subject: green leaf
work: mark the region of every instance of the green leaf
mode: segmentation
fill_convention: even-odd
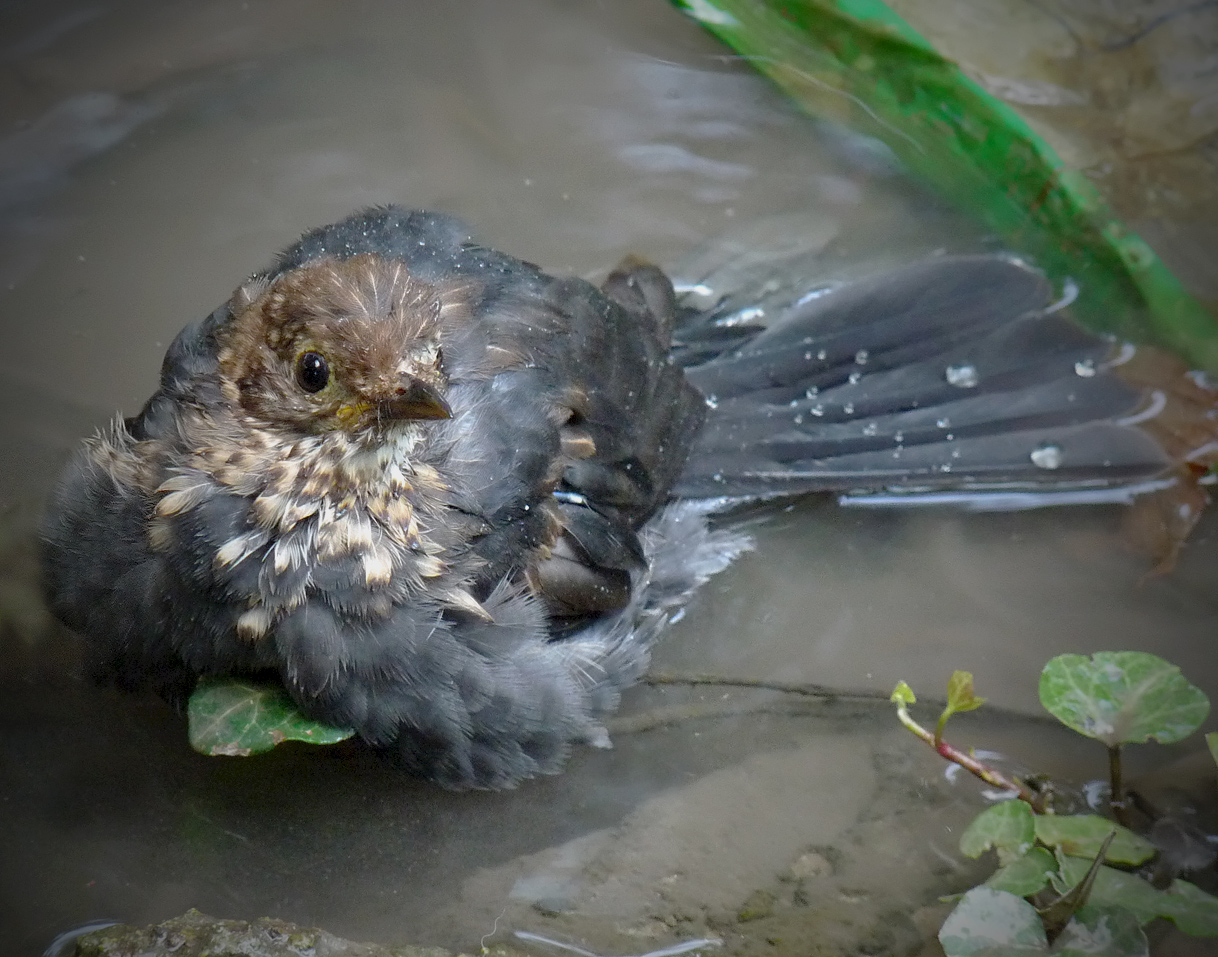
[[[916,703],[916,698],[911,688],[904,680],[898,682],[890,697],[890,701],[895,704],[908,706]]]
[[[1212,757],[1218,764],[1218,732],[1210,732],[1205,737]]]
[[[1149,957],[1149,944],[1136,918],[1124,910],[1089,905],[1084,907],[1071,919],[1055,942],[1052,951],[1055,957]]]
[[[1051,873],[1057,870],[1056,861],[1052,854],[1044,848],[1034,847],[1022,855],[1012,858],[985,881],[985,886],[1026,898],[1038,892],[1048,885]]]
[[[1194,936],[1218,937],[1218,899],[1187,882],[1177,879],[1165,890],[1159,890],[1135,875],[1106,866],[1100,868],[1088,902],[1098,907],[1114,907],[1129,911],[1143,925],[1159,916],[1174,921],[1182,931]],[[1086,860],[1058,855],[1060,873],[1053,878],[1054,886],[1064,890],[1081,880],[1090,865]]]
[[[1088,902],[1098,907],[1116,907],[1130,912],[1142,925],[1159,916],[1164,907],[1163,893],[1141,878],[1104,865],[1099,870]],[[1058,853],[1059,874],[1053,881],[1055,888],[1063,893],[1083,879],[1092,863],[1086,859],[1069,857]]]
[[[1154,655],[1138,652],[1100,652],[1091,657],[1069,654],[1054,658],[1045,666],[1040,679],[1040,699],[1045,708],[1066,725],[1084,735],[1098,739],[1110,747],[1127,743],[1141,743],[1152,737],[1162,743],[1173,743],[1186,737],[1198,728],[1208,714],[1209,702],[1204,693],[1185,679],[1176,666]]]
[[[353,736],[354,730],[335,728],[312,721],[301,714],[281,687],[244,681],[222,679],[201,681],[190,697],[188,708],[189,741],[195,750],[210,756],[245,756],[268,751],[287,739],[318,744],[332,744]]]
[[[981,706],[986,699],[978,697],[974,694],[974,681],[973,676],[970,672],[955,670],[948,682],[948,694],[946,711],[950,713],[960,713],[973,710]]]
[[[1037,840],[1051,847],[1060,847],[1066,855],[1094,859],[1106,837],[1115,830],[1116,836],[1108,850],[1106,861],[1137,866],[1155,855],[1155,847],[1150,842],[1126,828],[1098,815],[1044,815],[1035,818],[1035,832]]]
[[[980,707],[986,699],[978,697],[974,694],[973,675],[967,671],[955,670],[949,680],[948,685],[948,693],[946,705],[938,720],[936,732],[936,741],[941,738],[943,730],[949,718],[954,714],[973,710]]]
[[[1218,937],[1218,899],[1190,883],[1176,878],[1165,892],[1165,896],[1168,900],[1170,912],[1163,915],[1175,922],[1180,930],[1192,936]]]
[[[1014,249],[1031,255],[1057,280],[1074,279],[1083,292],[1074,308],[1084,322],[1126,338],[1154,336],[1197,366],[1218,372],[1218,343],[1213,316],[1189,294],[1144,241],[1116,218],[1085,169],[1073,167],[1011,105],[993,96],[880,0],[673,0],[816,116],[836,120],[884,141],[912,170],[924,176],[955,204],[975,213]]]
[[[980,813],[969,825],[959,840],[961,852],[970,858],[976,858],[992,847],[998,852],[1000,860],[1004,863],[1028,852],[1035,842],[1035,826],[1033,813],[1025,802],[1018,800],[1007,800],[993,806]]]
[[[944,922],[938,936],[947,957],[987,957],[991,954],[1001,954],[1016,957],[1048,953],[1048,941],[1039,917],[1034,908],[1016,895],[981,885],[969,891]]]

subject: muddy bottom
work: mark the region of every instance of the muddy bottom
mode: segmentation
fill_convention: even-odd
[[[793,212],[831,270],[897,262],[933,251],[993,248],[974,226],[900,174],[882,147],[808,121],[687,19],[660,0],[330,4],[315,0],[57,2],[0,10],[0,318],[8,359],[0,387],[0,781],[0,922],[13,955],[38,954],[61,931],[102,918],[150,924],[191,908],[228,918],[275,916],[358,940],[436,944],[475,953],[481,942],[527,932],[606,954],[644,953],[688,938],[721,937],[725,954],[932,954],[944,896],[972,886],[979,867],[958,855],[958,832],[986,802],[977,783],[945,779],[941,763],[898,727],[885,697],[898,679],[935,698],[954,667],[971,670],[997,710],[956,719],[961,743],[994,749],[1076,787],[1105,773],[1104,749],[1036,718],[1039,668],[1057,652],[1140,649],[1162,654],[1218,699],[1218,657],[1213,652],[1218,525],[1206,516],[1171,575],[1140,582],[1151,563],[1126,546],[1119,507],[1001,515],[863,512],[818,498],[766,513],[756,550],[709,584],[655,654],[657,674],[819,684],[873,694],[829,703],[757,688],[668,684],[634,689],[612,727],[615,748],[577,752],[565,774],[508,793],[454,795],[408,779],[357,748],[290,746],[258,759],[206,759],[189,751],[182,721],[158,702],[97,688],[83,677],[77,642],[50,624],[38,606],[31,528],[58,469],[75,443],[118,411],[135,413],[154,386],[164,348],[183,324],[207,313],[303,230],[379,201],[440,208],[467,217],[484,240],[558,272],[601,275],[628,251],[669,263],[735,224]],[[1198,764],[1200,738],[1171,748],[1131,749],[1135,772],[1212,812],[1214,768]],[[1187,945],[1164,938],[1157,953],[1185,954]]]

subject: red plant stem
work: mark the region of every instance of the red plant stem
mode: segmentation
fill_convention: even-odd
[[[912,719],[904,705],[898,704],[897,711],[902,724],[932,747],[940,756],[962,767],[986,783],[1001,789],[1016,792],[1018,798],[1029,804],[1035,810],[1044,813],[1044,795],[1038,794],[1017,778],[1007,775],[981,762],[972,755],[961,751],[939,737],[929,732]]]

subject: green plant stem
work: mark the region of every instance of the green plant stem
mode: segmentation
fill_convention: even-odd
[[[1125,796],[1122,776],[1121,755],[1121,747],[1119,743],[1108,747],[1110,780],[1110,807],[1118,823],[1126,827],[1130,827],[1129,806]]]
[[[933,745],[938,751],[943,745],[943,734],[947,722],[951,715],[949,711],[945,709],[938,720],[933,738]]]
[[[1016,793],[1019,799],[1030,805],[1038,813],[1046,812],[1044,794],[1039,794],[1017,778],[1005,774],[983,763],[970,754],[966,754],[942,739],[940,735],[932,734],[915,721],[909,714],[904,704],[897,704],[898,718],[906,728],[923,740],[945,759],[962,767],[981,780],[992,786]]]

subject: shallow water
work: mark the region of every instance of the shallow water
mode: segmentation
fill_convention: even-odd
[[[898,261],[921,251],[985,248],[978,230],[895,171],[882,149],[810,122],[700,30],[659,0],[595,2],[219,2],[13,3],[1,10],[0,313],[8,359],[0,417],[3,542],[0,548],[0,769],[0,924],[23,953],[37,954],[58,932],[97,918],[157,921],[192,906],[228,918],[272,914],[354,938],[477,947],[482,934],[526,929],[609,953],[641,953],[683,938],[723,935],[728,953],[809,953],[813,944],[857,953],[916,953],[944,913],[935,897],[969,885],[952,836],[984,802],[971,782],[950,783],[874,700],[808,705],[773,692],[655,686],[628,694],[611,751],[578,753],[565,774],[506,794],[451,795],[408,780],[355,750],[293,748],[248,762],[207,760],[188,751],[181,722],[160,704],[94,688],[80,677],[77,646],[42,620],[32,599],[28,533],[37,505],[72,445],[119,409],[133,414],[153,387],[163,350],[182,324],[206,313],[301,231],[377,201],[442,208],[470,219],[486,241],[559,272],[602,274],[628,251],[669,263],[731,225],[795,210],[837,263]],[[1163,654],[1218,699],[1218,660],[1212,651],[1218,523],[1203,519],[1172,575],[1137,585],[1149,562],[1125,547],[1117,507],[1003,515],[871,513],[813,499],[775,514],[757,530],[759,549],[709,585],[657,652],[655,670],[888,691],[899,678],[934,697],[953,668],[967,668],[1004,715],[960,719],[960,733],[1077,784],[1103,773],[1103,750],[1034,720],[1039,667],[1057,652],[1137,648]],[[1193,780],[1197,742],[1130,756],[1143,775],[1174,761],[1182,786]]]

